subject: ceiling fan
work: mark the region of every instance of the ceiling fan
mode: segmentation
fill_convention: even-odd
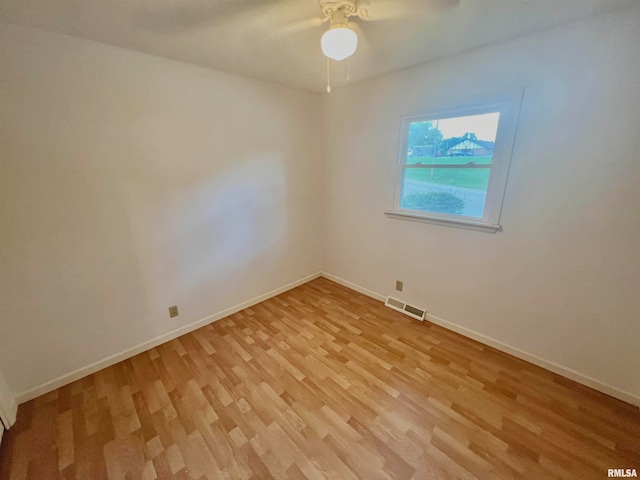
[[[349,22],[349,17],[356,17],[364,21],[399,19],[407,17],[419,9],[407,1],[363,0],[317,0],[324,16],[307,21],[298,22],[298,26],[318,26],[330,20],[330,28],[321,36],[321,47],[323,54],[328,58],[327,69],[328,82],[327,92],[331,91],[329,79],[329,60],[341,61],[350,57],[356,52],[358,44],[358,35],[356,30],[361,31],[358,25]],[[430,10],[443,10],[457,7],[461,0],[429,0]]]
[[[359,22],[398,20],[432,17],[440,12],[456,8],[462,0],[316,0],[320,10],[319,15],[297,20],[290,18],[293,11],[312,9],[312,0],[143,0],[141,9],[136,19],[144,29],[160,35],[180,34],[211,27],[223,28],[230,32],[240,31],[258,38],[262,35],[273,38],[293,35],[317,28],[330,21],[329,29],[321,35],[320,44],[322,52],[328,60],[340,61],[350,58],[356,51],[359,43],[368,43]],[[290,23],[279,23],[288,16]]]
[[[328,21],[332,22],[329,31],[338,31],[326,37],[327,43],[332,39],[344,38],[353,43],[353,35],[343,30],[353,30],[355,34],[359,29],[357,23],[349,22],[350,18],[366,21],[395,20],[434,15],[441,11],[452,9],[458,6],[461,0],[317,0],[322,14],[277,27],[278,21],[296,8],[312,2],[312,0],[142,0],[136,18],[137,23],[147,30],[160,34],[181,33],[213,25],[227,25],[247,31],[254,29],[259,30],[266,27],[277,28],[280,35],[293,34],[319,26]],[[256,23],[254,19],[265,19],[268,21]]]

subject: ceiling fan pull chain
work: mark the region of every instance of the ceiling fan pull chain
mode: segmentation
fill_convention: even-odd
[[[351,74],[351,57],[349,57],[348,60],[348,66],[346,82],[348,84],[350,80]]]
[[[330,78],[330,60],[327,56],[327,93],[331,93]]]

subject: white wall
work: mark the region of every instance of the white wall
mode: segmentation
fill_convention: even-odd
[[[392,295],[396,278],[404,281],[405,291],[397,296],[426,308],[434,315],[598,380],[633,396],[640,397],[640,209],[640,6],[636,5],[623,11],[482,49],[435,63],[384,76],[338,90],[325,100],[326,164],[324,270],[376,292]],[[386,218],[384,214],[395,171],[399,118],[523,87],[526,91],[501,221],[505,231],[493,234]]]
[[[322,265],[319,232],[320,189],[316,181],[321,171],[320,96],[73,38],[0,24],[0,203],[2,316],[0,320],[0,364],[12,391],[19,393],[318,271]],[[179,304],[180,316],[170,320],[166,307]]]

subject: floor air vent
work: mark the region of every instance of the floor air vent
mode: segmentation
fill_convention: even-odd
[[[426,312],[427,311],[407,304],[401,301],[391,297],[387,297],[385,304],[388,307],[405,314],[409,316],[418,320],[423,321],[425,317]]]

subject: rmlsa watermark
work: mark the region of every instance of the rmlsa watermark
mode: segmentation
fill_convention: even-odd
[[[620,478],[631,477],[638,477],[636,469],[624,469],[620,468],[618,469],[608,469],[608,477],[616,477]]]

